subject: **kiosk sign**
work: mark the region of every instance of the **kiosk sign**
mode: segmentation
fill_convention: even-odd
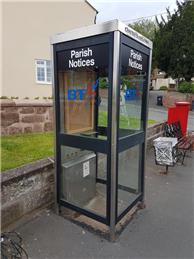
[[[108,65],[108,53],[109,53],[107,44],[102,44],[100,45],[92,45],[87,47],[77,48],[72,49],[63,51],[58,53],[58,64],[59,70],[71,70],[83,68],[90,68],[94,69],[99,66],[104,67]]]
[[[94,66],[95,65],[95,61],[93,57],[92,59],[93,54],[92,49],[88,47],[87,49],[83,49],[79,51],[73,50],[71,50],[71,59],[69,61],[69,68],[84,67]],[[86,57],[89,59],[84,60],[81,58],[85,58]]]
[[[142,55],[138,52],[132,49],[130,50],[129,65],[128,63],[129,67],[136,68],[137,70],[141,70],[142,72],[142,63],[143,59]]]

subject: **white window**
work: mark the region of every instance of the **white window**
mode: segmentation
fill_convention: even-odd
[[[36,82],[42,84],[50,84],[52,83],[51,70],[51,61],[47,60],[36,60]]]

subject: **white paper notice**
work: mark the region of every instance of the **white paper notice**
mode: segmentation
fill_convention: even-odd
[[[89,161],[88,161],[84,163],[83,164],[83,177],[85,177],[89,175],[90,174],[89,169],[90,171],[89,166]]]

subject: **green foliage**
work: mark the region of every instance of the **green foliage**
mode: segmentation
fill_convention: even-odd
[[[0,99],[10,99],[6,96],[1,96]]]
[[[191,83],[193,82],[182,81],[184,82],[181,82],[178,86],[178,91],[182,93],[194,93],[194,84]]]
[[[43,97],[44,100],[47,100],[47,97]]]
[[[135,22],[131,24],[129,24],[129,26],[144,36],[152,41],[153,41],[155,37],[155,33],[158,27],[157,23],[156,22],[149,19],[142,19],[142,20]]]
[[[166,86],[161,86],[159,90],[168,90],[168,87]]]
[[[156,33],[157,32],[159,27],[158,26],[157,22],[150,19],[145,19],[129,24],[129,26],[147,38],[154,42],[155,41],[155,37]],[[156,68],[157,66],[157,61],[155,59],[156,56],[154,54],[152,57],[152,69]]]
[[[120,120],[120,128],[131,129],[136,129],[140,127],[140,123],[139,118],[131,117],[130,116],[128,117],[122,114],[121,113]],[[107,127],[107,112],[103,111],[101,111],[100,110],[98,119],[99,123],[99,126]],[[151,125],[155,124],[157,122],[154,120],[148,120],[148,124]]]
[[[33,161],[53,155],[53,133],[33,133],[31,134],[24,134],[8,136],[2,136],[1,139],[1,171],[3,171],[20,166],[24,164],[29,163]]]
[[[19,99],[19,97],[11,96],[11,99]]]
[[[168,16],[166,22],[163,18],[161,23],[157,21],[159,28],[155,36],[153,52],[154,60],[156,60],[158,68],[164,71],[173,78],[183,78],[189,82],[194,75],[194,1],[186,1],[182,3],[177,2],[177,10],[172,15],[167,8]]]
[[[102,77],[100,78],[99,79],[99,87],[103,89],[108,87],[108,79],[106,77]]]
[[[29,97],[25,97],[24,99],[29,99]]]
[[[33,98],[36,100],[37,100],[40,98],[38,97]]]

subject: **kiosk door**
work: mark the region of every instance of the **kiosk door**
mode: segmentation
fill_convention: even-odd
[[[122,35],[121,40],[121,65],[120,69],[121,73],[120,80],[120,104],[118,137],[119,141],[118,167],[117,198],[117,214],[118,220],[130,209],[137,200],[142,198],[143,192],[143,188],[142,181],[144,166],[143,166],[145,138],[146,116],[145,110],[146,106],[146,96],[148,89],[148,71],[149,49],[141,45],[135,41],[126,37],[127,36]]]

